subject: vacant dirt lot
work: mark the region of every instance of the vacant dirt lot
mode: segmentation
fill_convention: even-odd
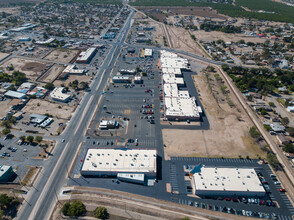
[[[41,74],[43,72],[46,70],[46,63],[42,62],[33,61],[25,59],[17,58],[11,58],[1,65],[2,69],[9,74],[13,74],[11,73],[15,70],[18,70],[26,74],[27,78],[30,80],[31,80],[35,81]],[[6,68],[6,66],[10,66],[11,64],[14,68],[14,70],[10,71],[9,72]]]
[[[193,31],[193,33],[198,40],[207,41],[215,41],[219,39],[220,39],[226,42],[229,41],[233,42],[232,41],[236,42],[242,39],[246,42],[250,41],[251,42],[258,43],[262,43],[266,40],[268,39],[264,38],[260,38],[247,35],[243,34],[230,34],[216,31],[206,32],[202,30],[197,30],[199,31]]]
[[[59,86],[63,85],[65,86],[69,86],[69,83],[75,81],[73,80],[78,80],[79,82],[79,83],[84,81],[85,82],[89,82],[90,78],[90,76],[83,75],[79,76],[81,75],[71,75],[67,78],[69,79],[63,80],[56,80],[54,83],[55,86]]]
[[[47,113],[53,115],[53,117],[59,118],[62,119],[69,119],[73,111],[73,107],[72,107],[65,105],[53,103],[49,102],[45,100],[33,99],[31,99],[26,105],[23,109],[23,111],[31,113],[41,114],[45,114]],[[58,107],[60,106],[61,108]]]
[[[47,83],[53,82],[62,71],[64,70],[64,66],[63,65],[59,65],[55,64],[40,78],[39,77],[39,81],[41,81]]]
[[[172,48],[182,50],[189,52],[195,53],[201,55],[206,56],[206,54],[200,48],[197,44],[191,37],[188,31],[182,28],[170,26],[166,25],[167,31],[170,37],[171,43]]]
[[[68,63],[80,52],[77,50],[59,49],[55,49],[57,50],[54,50],[43,59],[45,59],[53,61],[56,61]]]
[[[191,15],[203,17],[223,18],[226,18],[226,16],[219,14],[214,10],[208,7],[155,7],[149,6],[147,7],[135,7],[138,9],[142,11],[147,14],[147,15],[159,20],[161,23],[167,16],[172,15]]]
[[[248,132],[252,124],[252,123],[237,101],[235,97],[228,92],[223,94],[220,88],[221,84],[215,78],[214,73],[210,73],[207,75],[202,72],[194,78],[196,87],[200,92],[200,97],[210,124],[210,130],[185,130],[167,129],[163,130],[163,136],[164,144],[166,144],[165,153],[170,156],[192,156],[215,157],[237,157],[241,155],[244,157],[249,156],[256,159],[257,155],[264,156],[260,148],[253,141]]]
[[[10,54],[6,53],[0,53],[0,60],[1,60],[5,58]]]

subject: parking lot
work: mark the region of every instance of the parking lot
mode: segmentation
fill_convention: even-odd
[[[25,175],[30,165],[31,167],[40,166],[43,164],[43,160],[37,159],[32,159],[35,157],[41,152],[41,148],[40,148],[36,145],[31,145],[27,143],[27,144],[18,145],[17,142],[19,139],[15,137],[11,139],[5,139],[5,141],[3,137],[0,139],[0,143],[4,145],[4,147],[0,149],[0,163],[5,165],[12,166],[13,169],[18,176],[13,182],[19,182]]]

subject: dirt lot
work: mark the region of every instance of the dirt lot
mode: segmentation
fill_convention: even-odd
[[[6,53],[0,53],[0,60],[1,60],[8,56],[10,54]]]
[[[53,61],[56,61],[68,63],[80,52],[77,50],[59,49],[55,49],[57,50],[54,50],[43,59],[45,59]]]
[[[193,31],[193,33],[198,40],[207,41],[215,41],[219,39],[226,41],[224,42],[231,41],[236,42],[242,39],[246,40],[244,41],[246,42],[250,41],[251,42],[258,43],[262,43],[266,40],[268,39],[264,38],[260,38],[247,35],[243,34],[230,34],[216,31],[206,32],[202,30],[197,30],[199,31]]]
[[[202,72],[194,78],[196,87],[200,92],[200,98],[209,121],[210,125],[210,130],[185,130],[167,129],[163,130],[163,134],[164,144],[166,144],[165,153],[170,156],[192,156],[215,157],[237,157],[241,155],[244,157],[256,158],[257,154],[264,157],[264,155],[259,146],[257,146],[249,135],[249,130],[252,125],[252,123],[234,96],[230,93],[223,94],[220,88],[220,82],[217,81],[214,75],[216,73],[209,73],[208,76]]]
[[[33,99],[31,99],[26,105],[23,109],[23,111],[31,113],[41,114],[45,114],[47,113],[53,115],[53,117],[59,118],[62,119],[69,119],[74,109],[75,108],[66,105],[58,104],[49,102],[45,100]],[[61,106],[61,108],[58,107]]]
[[[79,83],[84,81],[85,82],[89,82],[89,81],[91,77],[86,75],[71,75],[65,80],[56,80],[54,83],[54,84],[57,88],[57,86],[63,86],[61,85],[68,86],[69,86],[69,83],[75,81],[73,80],[78,80],[79,82]]]
[[[167,30],[171,40],[172,48],[181,50],[194,53],[201,55],[206,56],[206,54],[200,48],[197,44],[191,37],[188,31],[182,28],[170,26],[166,25]]]
[[[149,6],[147,7],[135,7],[138,9],[142,11],[147,14],[147,15],[159,20],[161,23],[167,17],[165,16],[174,15],[191,15],[203,17],[223,18],[226,18],[226,16],[218,14],[217,11],[207,7],[156,7]]]
[[[11,58],[1,65],[2,69],[9,74],[12,74],[13,71],[16,70],[18,70],[26,74],[27,78],[34,81],[40,76],[42,72],[46,70],[46,63],[42,62],[33,61],[25,59],[17,58]],[[14,68],[15,69],[11,71],[6,70],[6,68],[5,68],[8,64],[8,66],[13,65]]]
[[[53,82],[64,69],[64,67],[65,66],[61,65],[54,64],[40,79],[39,77],[39,81],[41,81],[47,83]]]
[[[0,101],[0,118],[4,118],[2,117],[6,116],[7,113],[10,109],[11,105],[9,104],[11,101],[11,99],[7,99],[4,101]]]

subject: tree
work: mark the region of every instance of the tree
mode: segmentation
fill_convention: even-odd
[[[1,194],[0,197],[0,207],[2,210],[8,208],[12,201],[13,201],[13,197],[9,196],[6,194]]]
[[[285,144],[283,147],[283,151],[284,151],[288,153],[294,153],[294,145],[291,143],[287,143],[289,144]]]
[[[275,169],[277,169],[279,167],[279,163],[275,154],[271,153],[268,153],[267,155],[267,159],[270,165]]]
[[[42,136],[36,136],[35,139],[35,141],[39,143],[42,142],[43,138]]]
[[[261,136],[259,132],[258,130],[257,132],[256,126],[255,128],[254,126],[250,128],[249,132],[252,138],[259,138]]]
[[[34,137],[32,136],[27,136],[26,139],[29,143],[32,143],[34,141]]]
[[[291,137],[294,137],[294,128],[293,127],[289,127],[286,129],[288,133],[289,133]]]
[[[269,131],[271,130],[271,126],[266,124],[263,125],[266,130]]]
[[[66,202],[63,206],[61,210],[64,215],[67,216],[68,216],[68,211],[70,207],[70,203],[68,202]]]
[[[1,125],[8,129],[11,128],[11,123],[7,120],[4,120],[4,122],[3,120],[1,124],[3,124]]]
[[[5,135],[9,135],[7,134],[11,133],[11,130],[7,128],[6,128],[2,130],[2,134]]]
[[[19,139],[23,141],[25,141],[26,137],[24,136],[20,136]]]
[[[80,84],[82,89],[86,90],[87,89],[89,88],[89,83],[87,82],[81,82]]]
[[[106,208],[101,206],[102,207],[98,207],[94,210],[94,214],[95,218],[102,219],[106,219],[108,217],[108,213]]]
[[[268,103],[270,107],[275,107],[275,104],[272,102],[270,102]]]
[[[261,109],[260,112],[262,116],[263,114],[263,116],[267,114],[267,111],[265,109]]]
[[[53,90],[54,88],[54,84],[52,83],[47,83],[45,86],[45,88],[49,90]]]
[[[281,119],[281,123],[284,125],[288,125],[289,123],[289,118],[288,117],[284,117]]]
[[[76,200],[71,203],[69,208],[67,212],[68,216],[79,216],[83,215],[86,211],[85,205],[80,201]]]
[[[228,71],[230,69],[229,65],[225,64],[222,64],[221,68],[225,71]]]

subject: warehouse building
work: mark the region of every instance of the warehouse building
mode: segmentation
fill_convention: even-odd
[[[81,52],[76,60],[76,63],[81,63],[86,64],[90,62],[91,60],[95,55],[97,51],[97,49],[93,47],[89,48],[85,51]]]
[[[27,96],[23,93],[10,90],[8,91],[4,94],[4,95],[9,98],[16,99],[25,99]]]
[[[249,196],[256,196],[261,197],[265,195],[265,190],[253,168],[229,168],[209,167],[205,167],[202,165],[197,165],[190,173],[190,175],[193,175],[193,189],[195,194],[199,196],[224,196],[228,197]]]
[[[33,113],[33,114],[30,115],[30,122],[34,124],[37,123],[35,124],[40,124],[45,121],[48,117],[47,116]]]
[[[134,69],[122,69],[119,71],[121,75],[135,75],[136,74],[136,70]]]
[[[72,64],[70,65],[68,65],[63,71],[63,73],[75,75],[81,75],[85,74],[86,70],[82,69],[79,69],[76,65]]]
[[[61,102],[67,102],[69,101],[71,96],[65,93],[64,92],[64,88],[62,87],[56,87],[50,94],[50,96],[53,100]]]
[[[85,156],[81,169],[81,175],[85,176],[106,177],[116,177],[127,180],[129,182],[143,183],[149,186],[156,177],[157,163],[157,151],[154,149],[127,149],[123,148],[109,149],[103,149],[89,148]]]

